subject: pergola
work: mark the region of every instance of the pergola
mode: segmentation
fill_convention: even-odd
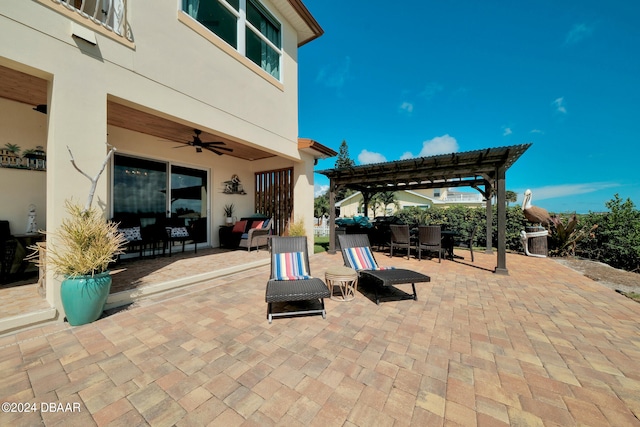
[[[491,202],[492,196],[496,195],[498,237],[497,242],[497,262],[495,273],[508,274],[506,263],[506,172],[532,144],[524,144],[418,158],[344,168],[316,171],[330,178],[329,202],[330,206],[330,252],[335,254],[335,192],[342,188],[349,188],[361,192],[364,199],[364,214],[368,216],[368,205],[373,195],[380,192],[436,188],[471,187],[479,191],[486,198],[487,242],[487,253],[492,253],[492,228],[493,214]]]

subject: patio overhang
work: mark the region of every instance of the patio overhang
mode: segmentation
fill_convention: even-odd
[[[496,273],[509,274],[506,265],[506,172],[531,145],[531,143],[425,157],[344,168],[316,171],[330,178],[330,251],[335,253],[335,194],[339,188],[348,188],[362,192],[365,203],[365,215],[368,215],[368,202],[374,194],[384,191],[412,190],[448,187],[471,187],[481,192],[487,201],[496,195],[498,237],[497,246],[497,260]],[[487,213],[487,252],[491,254],[492,230],[492,206],[490,202],[486,205]]]
[[[330,148],[314,140],[307,138],[298,138],[298,149],[304,152],[311,154],[317,162],[317,159],[324,159],[336,156],[338,153]]]

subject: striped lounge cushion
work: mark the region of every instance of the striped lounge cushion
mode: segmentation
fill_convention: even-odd
[[[303,280],[311,278],[305,264],[303,254],[302,252],[293,252],[289,253],[274,254],[274,280]]]
[[[377,270],[394,269],[394,267],[380,267],[377,265],[369,247],[352,247],[346,249],[345,252],[349,263],[351,267],[356,270]]]

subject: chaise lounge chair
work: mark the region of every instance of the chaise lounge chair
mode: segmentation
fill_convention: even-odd
[[[373,283],[375,291],[376,304],[380,303],[378,291],[378,286],[389,287],[400,284],[412,284],[413,295],[408,295],[400,299],[410,299],[417,300],[417,296],[415,287],[415,283],[426,282],[430,282],[430,277],[426,275],[410,270],[404,269],[386,268],[380,268],[374,258],[371,249],[369,240],[367,235],[359,234],[354,234],[350,235],[339,235],[338,237],[345,265],[354,269],[358,272],[360,283]]]
[[[306,237],[300,237],[273,237],[271,243],[271,278],[267,284],[265,299],[268,305],[267,317],[270,324],[275,316],[287,316],[303,314],[322,314],[323,318],[327,318],[324,303],[324,298],[329,298],[331,294],[328,287],[321,279],[310,276],[307,242]],[[271,305],[275,302],[303,301],[305,300],[319,300],[321,308],[290,312],[273,313]]]

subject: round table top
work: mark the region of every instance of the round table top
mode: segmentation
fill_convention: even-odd
[[[357,277],[357,273],[354,269],[344,266],[337,266],[335,267],[331,267],[327,269],[325,274],[331,276],[353,276]]]

